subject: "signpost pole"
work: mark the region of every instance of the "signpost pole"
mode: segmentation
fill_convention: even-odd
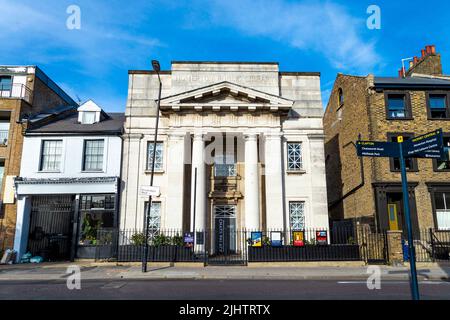
[[[410,270],[410,280],[412,299],[415,300],[419,300],[419,290],[418,286],[416,266],[415,251],[413,239],[410,213],[409,198],[407,178],[404,156],[403,155],[403,137],[398,137],[398,141],[400,158],[402,185],[403,198],[405,214],[405,218],[407,227],[408,246],[409,250]]]

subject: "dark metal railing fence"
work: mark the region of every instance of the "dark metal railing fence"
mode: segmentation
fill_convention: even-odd
[[[450,261],[450,230],[439,230],[431,228],[429,229],[422,229],[418,232],[413,235],[416,258],[417,262],[433,262]],[[403,234],[403,248],[404,256],[405,260],[409,260],[407,252],[408,243],[406,239],[406,235]]]
[[[323,228],[310,228],[303,230],[303,234],[299,236],[295,234],[298,230],[270,229],[262,232],[262,247],[248,246],[248,262],[273,262],[306,261],[358,261],[362,259],[354,230],[346,227],[336,227],[331,229]],[[277,246],[272,243],[273,233],[281,234],[281,246]]]
[[[298,230],[270,229],[264,231],[244,229],[237,230],[232,229],[220,234],[217,230],[196,230],[193,245],[186,245],[183,231],[175,229],[150,230],[148,261],[161,262],[202,262],[206,265],[222,264],[231,265],[245,265],[249,262],[304,261],[346,261],[363,260],[359,245],[356,240],[355,232],[346,228],[334,228],[330,230],[325,228],[315,229],[310,228],[303,231],[302,235],[294,234]],[[98,229],[96,260],[113,259],[122,262],[141,261],[144,248],[145,236],[143,230],[135,229],[118,230],[114,229]],[[260,244],[256,247],[252,238],[252,232],[259,232]],[[298,237],[294,242],[294,236]]]

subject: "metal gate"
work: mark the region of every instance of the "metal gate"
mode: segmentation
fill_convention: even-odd
[[[380,233],[368,233],[365,235],[366,245],[366,261],[369,263],[387,263],[387,239],[386,232],[382,232]]]
[[[28,245],[28,250],[34,255],[40,255],[46,260],[54,261],[57,260],[66,260],[70,259],[70,252],[72,237],[72,231],[74,211],[73,207],[73,196],[69,195],[59,195],[57,196],[33,196],[31,202],[31,210],[30,225]]]
[[[215,229],[206,232],[206,239],[209,240],[206,252],[207,254],[205,262],[206,265],[247,265],[247,247],[248,245],[247,232],[242,230],[237,230],[226,225],[223,229],[219,230]]]

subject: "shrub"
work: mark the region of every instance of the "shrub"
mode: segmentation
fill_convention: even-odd
[[[144,245],[145,243],[145,234],[141,233],[136,233],[131,236],[131,241],[133,245]]]

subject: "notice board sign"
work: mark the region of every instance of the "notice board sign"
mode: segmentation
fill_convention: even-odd
[[[321,231],[316,231],[316,242],[320,245],[326,245],[328,244],[328,240],[327,231],[325,230],[319,230]]]
[[[293,246],[296,246],[300,247],[305,245],[304,240],[304,231],[300,230],[296,231],[293,231]]]
[[[262,247],[262,232],[251,232],[251,246],[254,247]]]
[[[193,247],[194,241],[194,233],[192,232],[185,232],[183,238],[184,246],[189,248],[192,247]]]
[[[274,247],[281,247],[282,245],[282,233],[278,231],[272,231],[271,234],[271,246]]]

